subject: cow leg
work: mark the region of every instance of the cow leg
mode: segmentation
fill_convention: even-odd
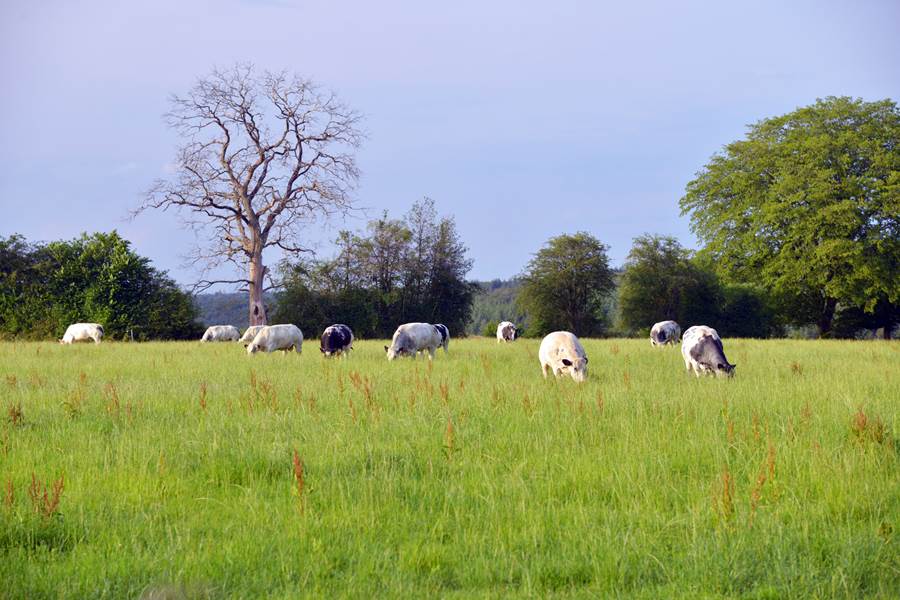
[[[544,379],[546,379],[548,375],[548,369],[550,365],[546,363],[542,363],[542,372]]]
[[[427,353],[428,351],[428,354],[429,360],[433,360],[435,356],[436,348],[428,348]]]

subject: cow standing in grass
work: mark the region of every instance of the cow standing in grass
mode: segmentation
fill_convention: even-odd
[[[437,348],[443,346],[447,348],[445,340],[440,330],[434,325],[427,323],[407,323],[398,327],[392,338],[391,345],[384,347],[389,361],[406,356],[416,359],[418,352],[428,352],[429,359],[433,359]],[[447,342],[449,339],[449,333],[447,333]]]
[[[323,333],[321,339],[320,350],[325,357],[340,356],[348,356],[351,349],[354,337],[351,329],[347,325],[341,324],[335,324],[326,328]]]
[[[241,337],[238,329],[231,325],[216,325],[207,328],[200,341],[206,342],[238,341]]]
[[[701,374],[712,374],[719,377],[733,377],[736,365],[729,363],[725,356],[721,340],[716,330],[706,326],[694,326],[685,331],[682,343],[682,353],[687,371],[693,371],[698,378]]]
[[[265,326],[261,325],[249,326],[241,337],[239,341],[244,344],[245,348]]]
[[[57,341],[61,344],[70,344],[80,341],[92,341],[96,344],[99,344],[104,334],[102,325],[95,323],[76,323],[68,326],[62,338]]]
[[[298,354],[302,353],[302,348],[303,336],[301,331],[296,325],[290,324],[277,324],[279,325],[264,326],[257,334],[252,341],[247,347],[247,354],[251,355],[261,351],[268,353],[278,350],[282,350],[285,356],[289,350],[295,350]]]
[[[681,335],[681,328],[674,320],[668,320],[654,324],[650,332],[650,340],[652,346],[664,346],[669,344],[673,345],[680,341]]]
[[[542,341],[539,350],[539,357],[544,378],[551,372],[557,377],[567,373],[577,382],[585,382],[587,375],[587,366],[588,360],[585,350],[576,336],[568,331],[559,331],[548,334]]]
[[[515,341],[518,337],[519,332],[514,324],[508,321],[504,321],[498,324],[496,336],[498,343]]]

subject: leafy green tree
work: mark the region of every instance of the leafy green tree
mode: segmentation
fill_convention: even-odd
[[[752,284],[727,284],[722,287],[722,300],[721,315],[717,329],[721,335],[730,337],[763,338],[779,334],[781,329],[771,297],[765,290]]]
[[[666,236],[643,235],[635,239],[619,280],[618,293],[618,314],[620,325],[624,332],[630,334],[649,329],[656,322],[669,319],[677,321],[684,328],[694,324],[719,325],[722,295],[717,280],[712,272],[691,259],[691,252],[683,247],[675,238]]]
[[[842,307],[835,316],[834,331],[834,337],[843,338],[855,338],[861,330],[869,330],[874,336],[880,328],[885,339],[892,339],[894,330],[900,325],[900,304],[888,302],[885,298],[880,298],[872,311],[867,311],[860,307]]]
[[[522,308],[529,314],[532,333],[541,335],[557,329],[570,331],[583,336],[603,334],[605,327],[603,312],[603,299],[614,289],[613,272],[609,265],[606,246],[593,236],[583,231],[572,235],[561,235],[550,239],[528,264],[522,278],[522,288],[518,300]]]
[[[426,199],[416,203],[404,219],[391,219],[386,213],[369,223],[365,233],[341,232],[337,240],[338,252],[334,259],[290,264],[283,267],[285,286],[279,297],[275,318],[280,321],[294,322],[305,328],[319,328],[335,322],[347,323],[359,337],[390,336],[398,324],[409,321],[442,322],[449,327],[453,335],[463,335],[470,316],[475,286],[464,279],[473,264],[451,218],[438,218],[433,201]]]
[[[189,338],[199,336],[200,325],[195,322],[197,311],[191,298],[163,273],[151,267],[148,259],[138,256],[117,232],[86,235],[71,241],[58,241],[43,245],[28,245],[19,235],[0,241],[0,262],[2,277],[0,284],[0,329],[7,335],[37,337],[60,336],[69,323],[81,321],[99,322],[103,325],[107,337],[116,338],[134,335],[138,338]]]
[[[759,283],[775,295],[806,306],[804,310],[792,310],[788,317],[807,319],[811,314],[822,335],[828,335],[838,305],[857,306],[871,312],[881,297],[892,303],[900,302],[900,124],[900,111],[893,101],[866,102],[846,97],[829,97],[780,117],[765,119],[751,126],[745,139],[730,143],[691,180],[680,203],[683,214],[690,214],[692,229],[701,239],[716,270],[730,281]]]

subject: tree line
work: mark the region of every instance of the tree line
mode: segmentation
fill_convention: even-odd
[[[465,278],[473,264],[458,234],[453,217],[438,217],[433,200],[426,198],[414,204],[404,218],[390,218],[387,213],[369,223],[364,232],[341,231],[336,238],[337,253],[331,258],[289,262],[282,265],[283,291],[277,295],[274,317],[277,322],[300,323],[318,332],[337,321],[349,325],[358,337],[390,337],[398,324],[413,321],[445,323],[453,333],[462,333],[468,322],[476,286]]]
[[[554,237],[536,253],[519,277],[515,291],[500,289],[503,301],[494,307],[476,304],[474,313],[485,331],[497,319],[524,320],[528,336],[564,328],[583,336],[640,334],[658,320],[673,319],[685,325],[702,323],[716,327],[723,335],[765,337],[783,334],[787,327],[813,325],[822,337],[847,337],[862,329],[881,329],[888,338],[900,320],[900,111],[893,101],[866,102],[846,97],[829,97],[787,114],[751,124],[745,138],[727,145],[696,174],[678,203],[703,246],[694,253],[670,237],[647,235],[636,238],[622,270],[610,267],[607,246],[587,231]],[[295,252],[300,222],[350,208],[348,193],[356,177],[351,155],[343,156],[339,171],[318,171],[319,160],[329,161],[327,147],[355,147],[356,116],[334,104],[323,105],[308,82],[268,75],[259,80],[239,69],[229,74],[218,73],[176,104],[180,111],[200,111],[200,118],[176,111],[176,125],[218,117],[205,102],[206,94],[231,100],[215,106],[226,111],[234,126],[244,126],[248,147],[233,148],[227,131],[214,141],[189,138],[185,170],[215,147],[225,172],[213,169],[216,182],[185,180],[175,187],[155,187],[156,206],[175,206],[206,215],[203,203],[230,198],[220,230],[227,237],[250,222],[272,234],[271,243]],[[362,337],[389,337],[397,323],[412,321],[443,322],[457,335],[468,329],[478,286],[466,279],[472,264],[451,217],[438,217],[433,201],[424,198],[399,220],[385,213],[360,232],[340,231],[333,258],[286,261],[281,266],[281,291],[276,295],[275,321],[297,323],[315,332],[334,322],[346,322]],[[36,245],[14,235],[0,242],[0,334],[39,337],[58,335],[68,322],[92,320],[103,323],[113,337],[135,334],[139,338],[176,338],[197,336],[196,309],[191,298],[114,233]],[[256,106],[254,93],[282,108],[295,141],[261,141],[273,132],[243,119]],[[284,181],[290,192],[312,185],[274,213],[264,213],[283,193],[254,183],[285,152],[296,158]],[[268,267],[250,261],[250,322],[267,320],[260,282]],[[333,116],[328,135],[320,141],[297,117],[304,103],[312,103],[316,114]],[[229,166],[245,169],[243,179],[223,176]],[[289,107],[277,94],[280,89],[292,89]],[[229,246],[220,249],[227,258],[241,256]]]
[[[202,333],[201,325],[196,322],[198,312],[190,296],[163,272],[151,267],[149,259],[136,255],[129,242],[114,232],[86,234],[73,240],[44,243],[29,242],[19,234],[0,239],[0,337],[48,338],[61,336],[67,326],[75,322],[97,322],[104,326],[106,337],[114,339],[194,339]]]

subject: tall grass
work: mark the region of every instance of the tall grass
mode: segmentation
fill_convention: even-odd
[[[1,343],[0,476],[5,494],[0,510],[0,596],[15,598],[62,597],[372,597],[548,595],[658,597],[896,597],[900,584],[900,343],[725,340],[727,356],[740,367],[734,380],[698,379],[686,373],[677,348],[654,349],[644,340],[585,340],[591,371],[588,383],[542,380],[534,339],[499,346],[492,340],[455,340],[451,354],[427,361],[385,361],[381,342],[357,342],[350,360],[329,362],[314,354],[247,356],[237,344],[161,343],[63,346],[39,343]],[[33,482],[37,509],[28,497]]]

